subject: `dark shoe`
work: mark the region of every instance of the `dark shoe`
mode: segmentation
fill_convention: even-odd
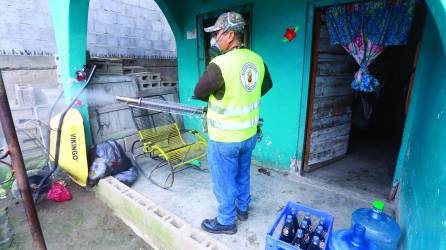
[[[224,225],[220,224],[217,220],[217,218],[213,218],[215,219],[205,219],[201,224],[201,228],[205,231],[210,233],[219,234],[234,234],[237,232],[237,228],[235,224],[231,225]]]
[[[243,221],[249,220],[248,219],[248,211],[242,211],[237,208],[236,207],[236,212],[238,220]]]

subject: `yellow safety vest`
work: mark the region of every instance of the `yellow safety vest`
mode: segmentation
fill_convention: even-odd
[[[261,92],[261,86],[263,82],[265,71],[264,63],[259,55],[247,49],[236,49],[216,57],[211,62],[219,66],[225,83],[225,94],[221,100],[216,99],[214,95],[210,95],[209,99],[207,117],[208,131],[210,139],[221,142],[240,142],[250,138],[256,134],[259,117],[259,111]]]

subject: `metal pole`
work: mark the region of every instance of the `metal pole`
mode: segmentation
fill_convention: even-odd
[[[46,246],[36,209],[30,189],[24,162],[13,121],[4,83],[0,72],[0,121],[8,147],[10,153],[12,170],[16,178],[18,187],[22,200],[33,240],[33,249],[46,250]]]
[[[151,110],[161,112],[171,113],[178,114],[191,114],[202,115],[206,110],[202,107],[196,107],[179,103],[170,102],[163,100],[164,101],[148,100],[144,100],[141,98],[133,98],[118,96],[116,96],[116,100],[126,103],[132,107]]]

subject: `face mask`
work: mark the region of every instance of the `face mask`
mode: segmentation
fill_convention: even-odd
[[[210,44],[211,48],[214,48],[218,50],[219,51],[220,51],[219,44],[218,46],[217,40],[215,36],[213,36],[210,41]]]

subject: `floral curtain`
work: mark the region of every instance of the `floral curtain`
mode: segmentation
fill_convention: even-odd
[[[331,44],[339,44],[343,46],[346,51],[354,57],[360,68],[356,73],[353,81],[351,85],[354,90],[360,92],[372,92],[379,84],[378,80],[368,72],[368,68],[387,46],[405,44],[410,30],[415,6],[415,0],[377,0],[379,1],[365,2],[339,6],[337,5],[325,8],[325,15]]]

